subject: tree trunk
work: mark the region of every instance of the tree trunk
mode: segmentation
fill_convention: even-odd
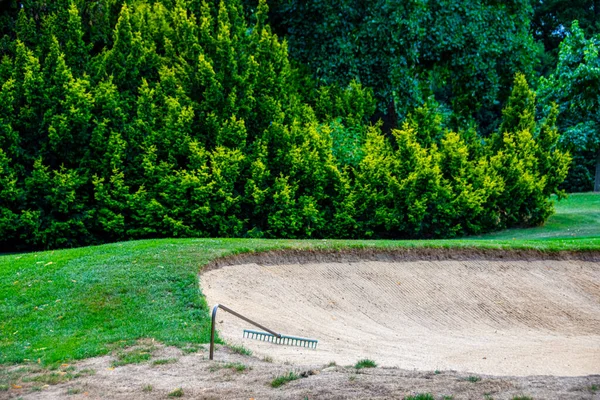
[[[596,164],[596,170],[595,179],[594,192],[600,192],[600,150],[599,150],[597,155]]]

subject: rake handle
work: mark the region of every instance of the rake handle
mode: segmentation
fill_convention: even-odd
[[[210,349],[209,356],[209,360],[213,360],[214,350],[214,342],[216,319],[216,315],[219,308],[261,329],[262,329],[278,338],[281,338],[281,334],[277,333],[246,317],[225,306],[220,304],[216,304],[213,308],[212,314],[211,327]]]

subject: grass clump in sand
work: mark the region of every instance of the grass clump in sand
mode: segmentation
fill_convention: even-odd
[[[169,358],[167,359],[158,359],[153,361],[152,364],[153,366],[163,365],[175,363],[178,361],[176,358]]]
[[[292,371],[291,371],[287,374],[275,377],[271,383],[272,388],[277,388],[289,382],[299,379],[301,377]]]
[[[405,400],[435,400],[434,396],[429,393],[420,393],[422,394],[417,394],[413,396],[408,396],[403,399]]]
[[[222,369],[227,369],[232,370],[236,372],[244,372],[244,371],[252,369],[252,368],[247,366],[244,364],[237,362],[229,362],[231,363],[221,364],[216,364],[210,367],[210,372],[215,372]]]
[[[246,356],[250,356],[252,355],[252,351],[241,345],[228,345],[228,346],[232,352],[233,351],[234,353]]]
[[[473,375],[464,378],[464,380],[469,382],[474,383],[481,381],[481,377]]]
[[[250,369],[249,367],[241,363],[228,363],[224,365],[223,368],[233,370],[237,372],[242,372],[247,370]]]
[[[178,397],[183,397],[184,393],[185,392],[181,389],[183,388],[178,388],[168,394],[168,397],[175,397],[180,398]]]
[[[357,362],[354,367],[356,369],[370,368],[374,368],[378,366],[377,365],[375,361],[368,359],[362,359]]]
[[[67,391],[67,395],[74,395],[82,393],[84,391],[80,388],[69,388]]]
[[[146,347],[142,348],[138,348],[125,352],[121,352],[117,354],[117,360],[112,362],[112,367],[116,367],[131,364],[138,364],[147,361],[151,358],[153,348]]]

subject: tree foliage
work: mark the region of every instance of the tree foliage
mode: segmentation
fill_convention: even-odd
[[[537,59],[537,49],[529,30],[529,21],[533,12],[530,0],[502,2],[453,0],[435,1],[422,0],[402,1],[379,0],[375,1],[361,1],[279,0],[273,2],[271,18],[275,31],[289,39],[291,55],[310,67],[316,78],[322,83],[346,85],[354,79],[374,89],[378,102],[379,117],[386,114],[387,128],[396,128],[405,116],[432,96],[455,114],[455,125],[463,125],[475,117],[485,133],[493,130],[500,116],[501,103],[508,98],[510,85],[515,73],[520,72],[531,78]],[[246,0],[251,7],[257,0]]]
[[[534,14],[532,20],[532,29],[535,38],[543,43],[545,50],[553,56],[552,58],[556,59],[560,43],[567,36],[573,21],[577,21],[580,28],[589,36],[600,32],[600,0],[537,0],[533,2]]]
[[[576,20],[572,26],[571,32],[560,45],[559,60],[555,70],[549,77],[541,79],[539,91],[543,104],[549,105],[553,102],[558,104],[560,113],[557,120],[558,126],[563,133],[562,139],[564,146],[574,154],[574,165],[564,187],[574,191],[588,191],[594,188],[593,177],[596,172],[596,191],[600,190],[600,34],[587,38]]]
[[[413,82],[402,71],[441,73],[456,89],[458,103],[477,110],[480,94],[499,83],[490,78],[468,96],[460,81],[477,72],[465,68],[471,49],[451,61],[449,54],[433,70],[415,68],[410,41],[413,24],[399,17],[410,11],[429,13],[418,2],[387,9],[398,13],[400,26],[380,28],[397,34],[398,48],[384,50],[400,61],[396,52],[406,55],[407,69],[394,72],[395,84],[416,88],[414,96],[407,100],[395,86],[355,80],[338,65],[343,82],[325,79],[326,85],[315,80],[288,55],[288,45],[270,30],[267,2],[262,0],[248,19],[241,1],[163,0],[126,2],[103,0],[91,2],[26,0],[5,14],[0,52],[0,247],[5,250],[65,247],[136,238],[209,236],[312,238],[333,237],[449,237],[542,222],[553,211],[549,198],[563,178],[569,157],[556,148],[555,112],[542,123],[530,117],[535,103],[523,74],[518,76],[498,133],[485,142],[471,128],[451,130],[446,105],[431,98],[425,105],[418,100],[426,93],[420,80]],[[415,102],[404,123],[389,136],[369,123],[384,90],[397,97],[397,103]],[[489,7],[488,20],[505,6]],[[482,52],[480,68],[493,64]],[[373,49],[365,48],[365,60],[376,56]],[[464,45],[476,34],[463,31]],[[500,68],[514,69],[507,60]],[[385,33],[371,33],[381,41]],[[377,72],[374,63],[364,70]],[[495,56],[506,50],[495,46]],[[439,50],[430,49],[431,60]]]

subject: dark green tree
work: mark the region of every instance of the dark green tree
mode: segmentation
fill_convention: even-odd
[[[549,78],[541,78],[539,92],[543,104],[551,107],[553,102],[558,104],[560,114],[557,119],[558,126],[563,135],[561,139],[565,147],[572,152],[574,164],[565,185],[567,189],[574,191],[600,190],[600,35],[596,35],[586,38],[584,31],[580,28],[576,20],[572,25],[571,34],[567,36],[561,44],[558,65]]]
[[[361,1],[310,1],[280,0],[273,3],[270,20],[276,32],[289,40],[291,55],[309,66],[319,82],[344,86],[354,79],[374,89],[379,103],[377,118],[384,117],[386,129],[396,127],[412,108],[420,106],[431,96],[454,112],[458,126],[474,117],[480,122],[482,131],[491,132],[500,116],[500,105],[508,96],[513,76],[519,71],[531,78],[537,59],[537,50],[529,30],[529,22],[533,11],[529,0],[501,2],[444,0],[435,2],[423,0],[404,2],[381,0],[375,2]],[[248,0],[247,4],[252,8],[253,2]]]

